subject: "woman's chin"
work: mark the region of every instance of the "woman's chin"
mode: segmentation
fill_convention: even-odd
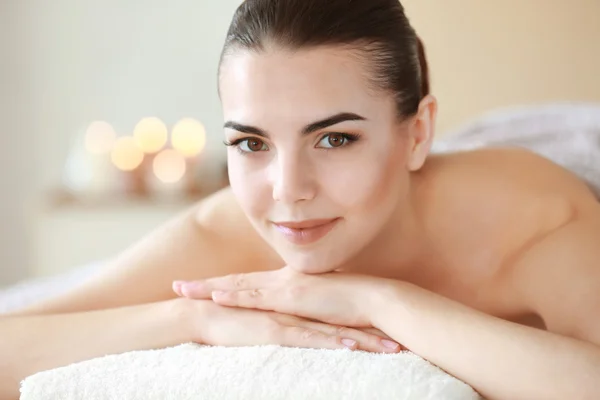
[[[319,274],[332,272],[339,268],[340,263],[339,260],[334,260],[329,257],[313,253],[314,254],[308,254],[304,253],[302,254],[287,252],[285,254],[279,253],[288,267],[298,272],[308,274]]]
[[[332,272],[336,269],[334,268],[316,268],[313,266],[300,266],[300,267],[293,265],[288,265],[288,267],[298,272],[306,274],[321,274],[325,273]]]

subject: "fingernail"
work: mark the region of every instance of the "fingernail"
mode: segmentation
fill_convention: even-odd
[[[394,350],[398,349],[400,345],[396,342],[385,339],[382,339],[381,342],[385,347],[390,349]]]
[[[193,290],[194,290],[196,285],[193,283],[189,283],[183,282],[181,285],[180,290],[183,295],[187,297],[191,295]]]
[[[181,287],[184,283],[184,281],[174,281],[172,285],[172,288],[175,293],[180,296],[182,296]]]
[[[343,345],[349,348],[351,348],[355,347],[357,343],[355,340],[349,339],[342,339],[341,342]]]

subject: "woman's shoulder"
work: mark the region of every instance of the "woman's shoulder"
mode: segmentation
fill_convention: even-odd
[[[436,185],[447,186],[452,185],[463,193],[499,205],[504,201],[507,206],[516,201],[534,201],[547,202],[569,208],[580,208],[596,202],[593,192],[575,173],[538,154],[523,148],[497,147],[437,155],[432,156],[430,175],[434,178]]]
[[[241,207],[230,187],[226,187],[201,200],[193,211],[193,219],[198,228],[202,230],[229,249],[233,249],[251,263],[252,261],[259,262],[267,268],[272,264],[279,266],[281,260],[277,254],[258,233],[252,225]]]
[[[511,314],[516,307],[505,305],[502,300],[510,290],[496,279],[504,275],[501,271],[510,266],[513,260],[533,243],[569,225],[574,219],[598,214],[600,206],[590,189],[572,173],[549,160],[527,150],[506,148],[490,148],[478,150],[432,156],[423,172],[425,193],[429,211],[427,215],[448,262],[464,275],[472,275],[475,288],[486,287],[489,294],[482,302],[481,308],[490,313]]]
[[[196,222],[203,227],[218,231],[226,228],[231,224],[245,228],[249,228],[249,222],[245,216],[230,187],[227,187],[215,192],[199,201],[196,206],[193,214]]]
[[[447,240],[456,253],[473,254],[473,246],[485,247],[487,254],[496,259],[506,258],[523,248],[526,244],[563,226],[577,216],[590,212],[597,212],[598,203],[588,186],[571,172],[543,157],[527,150],[514,148],[489,148],[432,156],[423,172],[426,202],[430,220],[440,234],[453,240]]]
[[[238,273],[277,268],[270,258],[271,250],[258,236],[245,217],[228,188],[207,197],[147,234],[137,242],[108,262],[95,278],[54,299],[49,300],[22,311],[19,315],[33,315],[96,310],[148,303],[175,298],[171,287],[173,280],[194,280]]]

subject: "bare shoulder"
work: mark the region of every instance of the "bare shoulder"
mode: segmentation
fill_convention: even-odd
[[[533,246],[541,240],[575,221],[590,218],[599,213],[600,205],[590,189],[572,173],[549,160],[525,150],[496,148],[431,156],[423,171],[423,195],[428,206],[429,229],[445,257],[444,263],[450,264],[453,272],[468,278],[467,288],[486,288],[485,292],[489,293],[478,306],[490,313],[507,315],[517,311],[523,305],[507,300],[513,283],[507,272],[522,267],[515,262]],[[464,294],[466,301],[478,296],[471,296],[468,291],[450,287],[451,291]]]
[[[597,209],[598,202],[590,188],[573,173],[549,160],[528,150],[515,148],[491,148],[433,156],[428,171],[435,190],[446,203],[444,206],[453,209],[456,215],[465,214],[464,222],[469,220],[468,215],[472,216],[474,220],[487,221],[503,229],[505,225],[501,221],[512,222],[519,221],[520,226],[531,224],[539,229],[540,234],[564,224],[577,215],[592,213]]]
[[[567,224],[539,239],[520,254],[506,271],[507,279],[512,289],[510,295],[517,299],[529,312],[540,316],[548,330],[579,339],[600,344],[600,264],[600,206],[596,211],[574,219]]]
[[[511,190],[518,190],[529,193],[549,194],[568,191],[568,197],[575,201],[579,200],[588,201],[594,198],[589,188],[572,172],[544,157],[528,150],[514,147],[515,148],[488,148],[433,156],[433,163],[438,171],[442,171],[449,175],[459,174],[461,181],[483,185],[484,181],[490,183],[482,187],[486,189]]]
[[[17,315],[46,314],[95,310],[147,303],[171,299],[175,297],[172,287],[173,280],[192,280],[272,268],[276,268],[276,259],[266,243],[261,240],[247,220],[229,189],[225,189],[204,199],[147,234],[108,263],[98,275],[67,293],[21,311]]]
[[[199,203],[194,213],[194,219],[195,223],[222,244],[222,248],[227,251],[231,250],[243,256],[248,265],[253,265],[252,269],[270,269],[274,267],[280,267],[281,259],[273,249],[263,240],[251,224],[238,202],[232,190],[228,187],[216,193]]]

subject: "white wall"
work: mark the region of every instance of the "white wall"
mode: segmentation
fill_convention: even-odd
[[[171,126],[181,117],[194,117],[203,122],[208,134],[207,151],[216,158],[224,161],[224,152],[221,148],[222,116],[216,90],[217,64],[224,37],[232,15],[241,0],[125,0],[2,0],[0,4],[0,42],[2,46],[0,80],[2,131],[0,135],[0,180],[2,187],[0,206],[0,286],[24,277],[31,264],[31,215],[46,191],[57,187],[72,136],[83,131],[92,120],[101,119],[111,122],[119,133],[130,133],[137,121],[144,116],[157,116]]]
[[[21,8],[18,0],[0,1],[0,285],[20,279],[27,274],[27,267],[30,261],[28,249],[27,209],[26,204],[31,195],[33,188],[32,177],[34,173],[32,146],[33,135],[31,129],[31,119],[27,117],[24,109],[29,99],[29,91],[26,78],[28,65],[26,59],[22,41],[23,29],[20,18]]]

